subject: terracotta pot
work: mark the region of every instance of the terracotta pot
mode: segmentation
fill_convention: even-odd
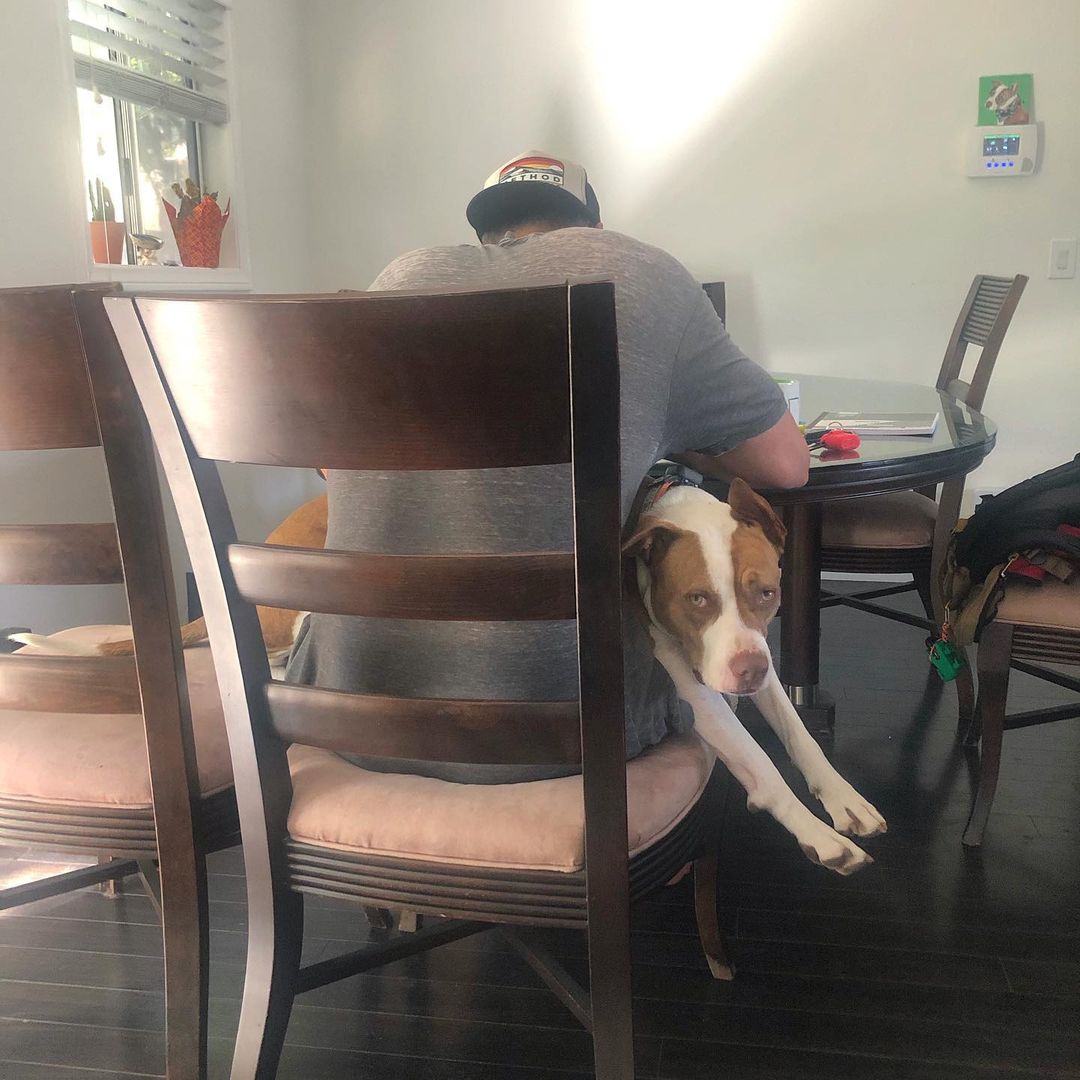
[[[89,222],[94,263],[107,263],[118,264],[122,262],[125,249],[126,228],[123,222],[94,221]]]

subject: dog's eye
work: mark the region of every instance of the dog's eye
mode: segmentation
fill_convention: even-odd
[[[692,592],[688,594],[687,598],[691,604],[697,607],[702,607],[706,605],[708,601],[707,595],[703,592]]]
[[[763,602],[770,603],[777,597],[777,590],[773,588],[763,588],[761,592],[761,598]]]

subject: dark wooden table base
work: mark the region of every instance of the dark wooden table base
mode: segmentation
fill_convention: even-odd
[[[819,604],[821,560],[822,507],[820,503],[800,503],[781,508],[788,532],[787,545],[782,564],[781,642],[779,676],[804,723],[815,736],[832,734],[835,717],[835,704],[831,696],[819,687],[820,625]]]

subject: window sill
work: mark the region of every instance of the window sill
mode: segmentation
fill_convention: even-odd
[[[134,266],[119,264],[101,264],[93,263],[89,271],[91,281],[119,282],[129,289],[163,291],[175,290],[184,292],[201,291],[250,291],[252,286],[250,275],[244,270],[237,268],[213,268],[150,266]]]

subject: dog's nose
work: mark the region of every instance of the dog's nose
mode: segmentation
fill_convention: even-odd
[[[745,650],[737,653],[733,656],[730,665],[731,671],[740,692],[749,692],[758,689],[763,682],[768,672],[768,658],[760,652],[751,650]]]

